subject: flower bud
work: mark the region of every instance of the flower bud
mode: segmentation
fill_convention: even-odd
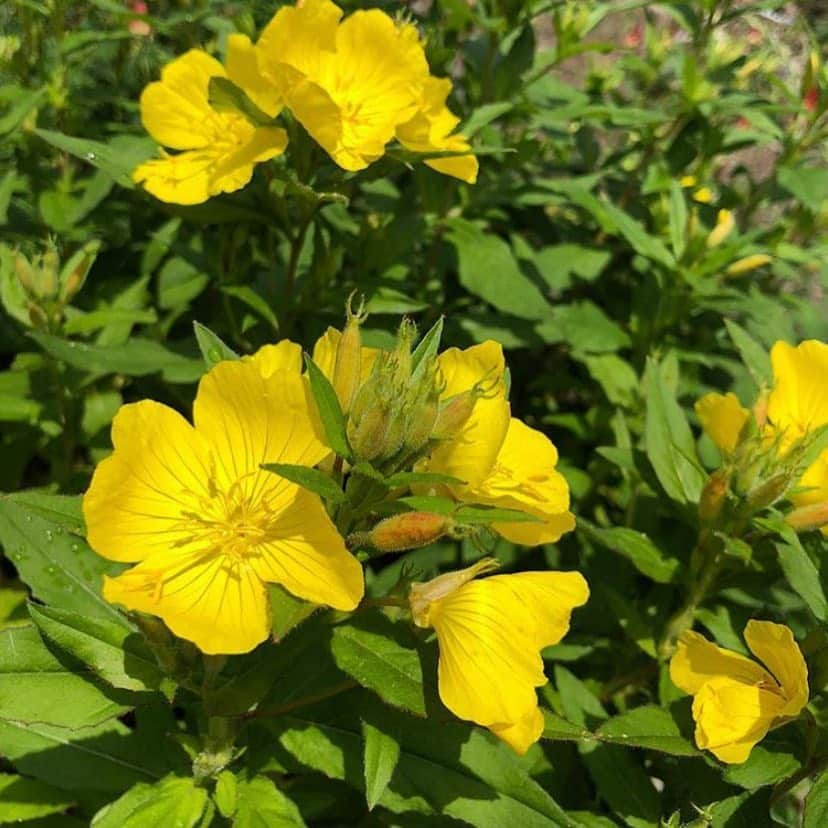
[[[718,519],[725,503],[729,485],[729,474],[721,469],[712,474],[708,479],[702,491],[698,508],[699,519],[703,525],[711,525]]]
[[[729,276],[738,276],[756,269],[772,261],[772,257],[766,254],[753,254],[737,260],[728,266],[725,272]]]
[[[722,209],[718,212],[715,226],[708,236],[706,242],[707,247],[711,248],[720,245],[730,235],[735,226],[735,220],[733,214],[730,210]]]
[[[750,506],[756,510],[764,508],[771,505],[781,498],[791,485],[791,478],[789,472],[781,472],[772,476],[748,493],[747,499]]]
[[[351,306],[352,293],[348,300],[346,315],[346,324],[338,343],[336,352],[332,383],[344,414],[349,412],[361,382],[362,348],[360,326],[367,316],[364,311],[364,303],[360,302],[358,310],[354,313]]]
[[[695,191],[693,194],[693,198],[696,202],[706,204],[711,203],[714,198],[713,192],[709,187],[703,186]]]
[[[378,550],[385,552],[395,552],[422,547],[439,539],[453,528],[454,522],[448,516],[427,512],[407,512],[384,519],[359,539]]]
[[[59,279],[60,285],[60,299],[63,304],[68,304],[83,286],[89,271],[94,263],[101,243],[94,241],[87,244],[73,255],[61,270]]]
[[[760,393],[753,407],[753,414],[756,425],[760,431],[766,426],[768,416],[769,394],[768,389],[763,389]]]
[[[785,516],[785,523],[798,532],[805,532],[820,529],[828,524],[828,501],[822,502],[796,508]]]

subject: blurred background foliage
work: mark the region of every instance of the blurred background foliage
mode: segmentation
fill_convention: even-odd
[[[411,315],[423,331],[445,314],[444,344],[463,346],[494,337],[508,350],[514,413],[550,435],[558,447],[581,530],[555,546],[523,554],[522,563],[581,568],[593,587],[593,599],[555,653],[554,687],[544,690],[548,705],[590,729],[608,716],[648,702],[672,703],[674,691],[655,658],[655,634],[676,604],[695,538],[694,493],[671,489],[653,459],[645,428],[652,383],[680,402],[679,418],[705,390],[733,388],[749,404],[755,392],[763,353],[777,340],[828,339],[828,88],[825,67],[828,22],[822,4],[712,0],[663,1],[443,0],[371,4],[414,17],[427,39],[431,71],[454,78],[452,105],[482,153],[479,183],[470,187],[393,156],[344,179],[319,155],[303,181],[281,160],[259,169],[247,189],[190,209],[161,204],[130,185],[130,169],[155,151],[139,122],[138,96],[166,62],[194,46],[222,55],[227,34],[237,30],[255,36],[279,4],[259,1],[6,0],[0,14],[0,490],[39,488],[71,494],[84,491],[95,463],[109,452],[109,423],[121,403],[151,397],[188,411],[203,364],[192,330],[197,319],[241,354],[286,336],[309,347],[328,325],[341,325],[346,298],[356,289],[368,302],[367,344],[388,345],[401,313]],[[757,807],[757,825],[766,824],[770,785],[790,774],[792,759],[783,732],[750,767],[720,773],[713,763],[617,748],[550,743],[533,773],[567,810],[595,812],[585,825],[605,825],[598,812],[640,827],[678,810],[685,821],[698,816],[689,803],[710,808],[714,825]],[[738,649],[744,620],[759,612],[790,624],[799,635],[809,629],[803,601],[759,550],[739,570],[726,602],[711,602],[699,618],[719,642]],[[425,568],[471,556],[471,551],[442,543],[403,557]],[[781,824],[798,825],[799,800],[780,797],[772,813]],[[401,560],[376,572],[375,590],[394,582]],[[718,461],[710,441],[692,438],[707,469]],[[5,590],[19,591],[11,561],[5,563]],[[519,552],[501,541],[497,555],[511,561]]]

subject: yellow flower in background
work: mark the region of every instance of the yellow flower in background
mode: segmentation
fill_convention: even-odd
[[[511,417],[504,380],[505,363],[501,346],[491,340],[465,350],[449,349],[439,356],[438,363],[446,385],[440,398],[446,418],[450,421],[453,408],[457,409],[457,421],[435,448],[421,470],[449,475],[464,482],[450,486],[452,496],[461,501],[519,510],[538,518],[538,522],[493,523],[494,530],[510,541],[528,546],[554,542],[575,526],[574,516],[569,512],[569,490],[565,479],[555,468],[558,458],[556,447],[544,434]]]
[[[726,209],[720,209],[717,214],[716,224],[709,234],[706,240],[707,247],[711,248],[720,245],[731,234],[735,227],[735,219],[732,212]]]
[[[497,567],[497,562],[487,558],[466,569],[440,576],[428,582],[412,585],[408,601],[417,626],[435,628],[439,649],[438,682],[439,694],[446,707],[458,717],[485,726],[521,755],[542,736],[543,716],[538,706],[536,688],[547,683],[540,651],[560,641],[569,629],[571,611],[588,600],[589,589],[583,576],[576,572],[529,572],[494,576],[479,580],[472,579]]]
[[[807,703],[809,694],[806,663],[789,627],[771,622],[750,620],[745,628],[744,637],[749,649],[761,664],[735,652],[718,647],[697,633],[688,631],[681,635],[677,650],[670,663],[671,680],[681,689],[694,696],[692,711],[696,726],[695,737],[698,748],[709,750],[722,762],[741,763],[747,759],[754,745],[763,739],[771,728],[798,716]]]
[[[288,144],[284,129],[268,126],[255,126],[239,113],[215,111],[209,104],[209,84],[212,77],[228,77],[228,73],[218,61],[201,50],[191,50],[163,67],[160,81],[149,84],[142,93],[140,103],[142,121],[149,134],[163,147],[183,151],[173,155],[163,152],[163,157],[142,163],[133,171],[132,178],[154,196],[165,202],[189,205],[201,203],[222,192],[233,192],[245,186],[251,178],[254,165],[282,154]],[[231,39],[228,44],[228,63],[234,70],[234,82],[246,81],[247,88],[257,88],[251,81],[252,71],[243,40]],[[275,99],[269,99],[261,89],[261,94],[248,93],[268,115],[276,115],[280,107]]]
[[[451,80],[431,77],[427,80],[424,87],[421,108],[411,120],[399,126],[396,131],[396,136],[402,145],[411,151],[423,153],[440,152],[462,152],[470,149],[470,145],[464,136],[452,133],[460,121],[446,106],[446,100],[451,90]],[[478,161],[473,154],[454,157],[436,158],[423,162],[428,166],[442,173],[474,184],[478,174]]]
[[[430,73],[417,29],[412,24],[398,23],[380,10],[356,11],[340,23],[342,10],[328,0],[307,0],[299,6],[282,8],[263,31],[257,45],[261,69],[277,88],[282,88],[288,106],[296,118],[341,168],[352,171],[362,170],[383,155],[387,143],[394,138],[397,126],[411,119],[417,110],[423,86]]]
[[[108,601],[161,617],[176,635],[194,642],[205,654],[249,652],[270,634],[270,612],[266,584],[277,583],[301,599],[351,611],[361,599],[364,586],[361,566],[346,548],[318,496],[260,468],[260,464],[278,462],[313,466],[329,453],[314,430],[308,386],[301,374],[301,349],[288,341],[261,349],[254,357],[218,363],[200,382],[194,406],[193,425],[169,407],[149,400],[121,407],[112,425],[113,454],[98,465],[83,503],[89,543],[96,552],[107,559],[138,564],[117,577],[105,579],[104,595]]]
[[[724,395],[716,393],[708,393],[695,403],[695,409],[701,425],[705,432],[725,456],[732,454],[736,449],[741,431],[750,416],[750,412],[741,405],[737,396],[732,391]]]

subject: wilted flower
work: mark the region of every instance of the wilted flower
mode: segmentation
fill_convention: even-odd
[[[432,627],[436,631],[439,649],[438,688],[443,703],[458,717],[486,727],[521,755],[540,738],[543,728],[543,716],[538,706],[535,688],[547,683],[540,651],[560,641],[568,630],[572,610],[588,601],[589,589],[583,576],[576,572],[528,572],[494,576],[479,580],[473,578],[498,567],[494,559],[485,559],[464,570],[441,575],[428,582],[411,585],[409,601],[414,621],[419,627]]]
[[[363,595],[363,575],[359,563],[349,553],[318,497],[279,476],[261,470],[260,464],[277,462],[313,466],[329,453],[313,429],[307,385],[301,374],[300,348],[290,341],[261,349],[253,358],[221,362],[202,378],[194,405],[194,427],[169,407],[149,400],[123,406],[112,423],[113,454],[98,465],[83,503],[90,545],[101,555],[112,560],[139,563],[121,575],[104,581],[104,597],[127,608],[160,616],[174,633],[195,643],[205,653],[239,653],[249,651],[269,635],[270,613],[266,583],[278,583],[299,598],[345,610],[354,609]]]
[[[679,688],[693,695],[693,717],[696,723],[695,739],[699,748],[709,750],[722,762],[741,763],[747,759],[754,745],[763,739],[771,728],[798,716],[807,703],[809,694],[806,663],[789,627],[771,622],[750,620],[745,628],[744,636],[749,649],[765,666],[735,652],[718,647],[697,633],[689,631],[681,634],[677,650],[670,663],[670,677]]]

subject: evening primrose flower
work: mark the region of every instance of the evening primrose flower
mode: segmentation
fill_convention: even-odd
[[[692,711],[696,726],[695,737],[698,748],[709,750],[722,762],[741,763],[747,759],[754,745],[763,739],[770,729],[798,716],[807,703],[809,694],[805,661],[788,626],[751,619],[745,628],[744,637],[751,652],[762,664],[734,652],[718,647],[697,633],[689,631],[681,634],[677,650],[670,663],[671,680],[681,689],[694,696]]]
[[[521,755],[542,736],[543,716],[539,708],[535,688],[547,683],[540,651],[560,641],[568,630],[572,610],[588,601],[589,589],[583,576],[576,572],[529,572],[494,576],[479,580],[472,579],[496,568],[497,561],[485,559],[464,570],[441,575],[425,583],[413,584],[408,598],[414,621],[418,626],[435,630],[439,647],[438,688],[441,700],[457,717],[486,727]]]
[[[386,145],[396,137],[405,146],[417,152],[431,153],[469,150],[469,145],[462,136],[451,134],[459,120],[444,105],[451,86],[450,81],[431,77],[422,43],[415,25],[395,21],[381,10],[359,10],[342,20],[343,11],[330,0],[305,0],[299,5],[281,8],[265,28],[255,48],[261,73],[279,94],[298,121],[341,168],[354,172],[365,168],[384,154]],[[477,163],[472,155],[426,161],[435,170],[472,182],[476,179]]]
[[[282,88],[288,106],[296,118],[341,168],[352,171],[362,170],[383,155],[385,146],[393,137],[397,126],[409,120],[417,110],[420,91],[430,72],[416,28],[410,24],[399,24],[377,9],[357,11],[341,22],[342,10],[328,0],[307,0],[299,6],[281,8],[263,31],[257,46],[262,73],[278,88]]]
[[[255,126],[238,112],[216,111],[209,103],[209,80],[214,77],[228,78],[228,71],[218,61],[202,51],[193,49],[163,67],[160,81],[149,84],[142,93],[140,103],[142,122],[152,137],[162,146],[183,151],[173,155],[162,151],[162,157],[142,163],[133,171],[132,178],[154,196],[165,202],[188,205],[201,203],[222,192],[233,192],[245,186],[251,178],[254,165],[282,154],[287,144],[287,135],[283,129],[272,126]],[[245,38],[230,38],[228,42],[228,64],[231,79],[245,85],[257,105],[269,116],[276,116],[280,107],[278,100],[254,80],[255,70],[251,65],[248,45]]]
[[[574,529],[575,521],[569,510],[569,490],[565,479],[555,468],[558,459],[557,450],[545,435],[511,416],[504,379],[505,363],[501,345],[490,340],[465,350],[448,349],[437,358],[444,385],[437,425],[439,430],[444,420],[456,413],[455,421],[437,443],[421,470],[453,476],[463,482],[449,486],[452,495],[460,501],[522,511],[537,518],[536,522],[494,523],[493,527],[499,534],[515,543],[533,545],[555,542],[563,534]]]
[[[277,462],[313,466],[329,453],[314,429],[308,386],[301,374],[301,349],[288,341],[261,349],[254,357],[218,363],[200,382],[194,406],[193,425],[169,407],[149,400],[123,406],[112,423],[113,454],[98,465],[83,504],[90,546],[106,559],[138,564],[116,577],[104,579],[104,597],[112,603],[161,617],[176,635],[194,642],[205,654],[248,652],[268,636],[271,625],[266,584],[275,582],[303,600],[351,611],[361,599],[364,585],[360,563],[349,553],[318,497],[285,479],[260,469],[260,464]]]

